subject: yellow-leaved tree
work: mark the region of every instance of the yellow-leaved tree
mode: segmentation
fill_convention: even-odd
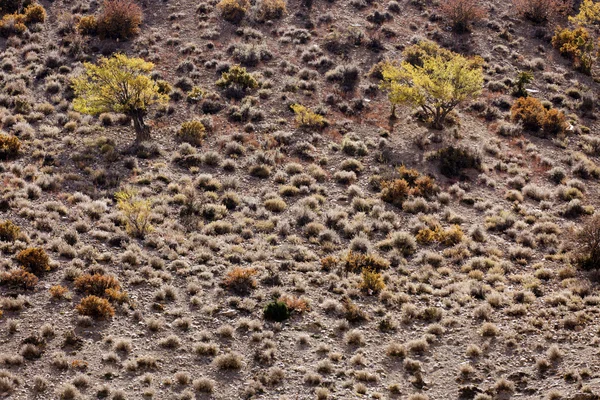
[[[569,17],[569,21],[577,25],[584,26],[600,25],[600,2],[595,2],[592,0],[584,0],[580,5],[579,12],[577,15]]]
[[[75,110],[87,114],[96,115],[107,112],[123,113],[132,119],[136,135],[136,144],[151,139],[149,127],[145,124],[144,119],[152,105],[168,103],[169,96],[161,92],[160,85],[149,76],[154,67],[152,63],[139,58],[130,58],[120,53],[109,57],[101,57],[97,64],[91,63],[84,63],[85,72],[72,80],[72,84],[76,97],[73,104]]]
[[[448,113],[463,101],[477,97],[481,92],[483,85],[482,60],[480,57],[468,58],[444,49],[431,42],[422,42],[408,48],[403,53],[405,60],[401,64],[386,62],[381,69],[383,78],[381,87],[388,92],[388,97],[392,105],[391,116],[395,116],[396,105],[407,105],[421,110],[431,126],[437,129],[443,129],[443,123]]]

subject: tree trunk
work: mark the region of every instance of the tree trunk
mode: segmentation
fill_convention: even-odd
[[[144,122],[142,113],[136,113],[131,115],[136,135],[135,143],[138,144],[142,142],[151,140],[150,129]]]

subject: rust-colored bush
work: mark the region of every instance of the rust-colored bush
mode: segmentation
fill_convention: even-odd
[[[97,19],[97,32],[102,37],[116,39],[127,39],[136,35],[139,31],[139,27],[142,21],[142,10],[133,0],[105,0],[100,14]]]
[[[19,252],[16,257],[17,262],[24,268],[28,271],[38,276],[43,273],[51,270],[50,261],[48,256],[44,250],[40,248],[28,248]]]
[[[555,19],[560,16],[566,14],[572,7],[572,0],[513,0],[513,4],[516,11],[520,16],[533,22],[542,24]]]
[[[292,295],[282,295],[278,301],[282,302],[286,305],[289,310],[299,313],[303,313],[309,311],[310,307],[306,299],[300,297],[296,297]]]
[[[76,307],[77,312],[82,315],[89,316],[98,319],[105,319],[109,318],[113,316],[115,312],[109,301],[103,298],[92,295],[84,297]]]
[[[248,268],[236,267],[227,273],[225,278],[222,284],[228,289],[240,294],[246,294],[253,290],[257,286],[257,282],[254,277],[257,273],[256,268]]]
[[[56,299],[62,299],[67,295],[68,291],[69,290],[65,287],[60,285],[54,285],[49,288],[49,291],[51,298]]]
[[[568,126],[565,115],[561,112],[555,109],[547,110],[542,104],[539,99],[532,97],[523,97],[516,100],[511,109],[511,117],[513,121],[522,123],[523,127],[527,130],[534,132],[541,132],[546,136],[555,136],[564,133]]]
[[[381,181],[381,197],[383,201],[400,206],[401,206],[405,199],[409,196],[410,192],[410,187],[407,181],[403,179],[396,179],[392,181]]]
[[[478,0],[446,0],[441,5],[440,10],[445,17],[449,20],[453,28],[456,32],[461,33],[470,31],[472,24],[477,22],[484,18],[487,14],[485,9],[481,7]]]
[[[90,274],[85,274],[74,280],[74,285],[77,290],[87,295],[106,296],[106,291],[109,289],[119,291],[121,287],[119,282],[115,277],[110,275]]]
[[[10,271],[5,272],[0,275],[0,285],[5,285],[17,289],[23,289],[30,290],[34,289],[38,282],[38,278],[33,274],[26,271],[22,269],[14,269]]]

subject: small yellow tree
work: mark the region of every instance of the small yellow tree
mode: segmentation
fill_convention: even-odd
[[[137,238],[143,238],[148,233],[152,232],[155,228],[150,224],[151,204],[150,200],[144,200],[137,198],[136,193],[130,190],[124,190],[126,191],[117,192],[115,195],[119,208],[125,217],[126,219],[126,229],[129,234]]]
[[[600,2],[595,2],[592,0],[584,0],[581,4],[579,9],[579,13],[575,16],[569,17],[569,21],[577,25],[583,26],[600,25]]]
[[[73,79],[72,83],[76,98],[73,103],[75,110],[87,114],[96,115],[107,112],[123,113],[132,119],[136,135],[136,143],[151,139],[149,127],[145,124],[144,119],[152,105],[166,103],[169,99],[168,95],[162,93],[158,84],[149,75],[155,65],[140,58],[130,58],[123,54],[116,54],[110,58],[102,57],[97,64],[89,63],[84,63],[85,73]]]
[[[483,77],[480,57],[470,59],[449,51],[440,51],[439,46],[434,45],[431,52],[432,43],[427,43],[422,49],[426,49],[419,57],[418,63],[412,63],[405,61],[399,66],[390,62],[383,64],[382,73],[383,78],[381,86],[387,93],[392,106],[392,117],[395,117],[395,109],[397,105],[408,105],[414,108],[420,108],[433,127],[437,129],[442,129],[445,118],[457,105],[468,99],[474,98],[480,94],[483,86]],[[407,57],[414,52],[413,48],[410,54],[406,52],[403,56]]]

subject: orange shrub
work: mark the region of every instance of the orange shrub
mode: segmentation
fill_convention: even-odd
[[[303,298],[292,296],[294,295],[282,295],[278,301],[285,303],[288,308],[289,309],[296,312],[301,313],[309,311],[310,307],[307,300]]]
[[[566,116],[561,112],[555,109],[547,110],[542,104],[539,99],[532,97],[522,97],[517,99],[511,108],[511,117],[513,121],[522,123],[525,129],[534,132],[542,131],[545,136],[555,136],[564,133],[567,128]]]
[[[446,0],[441,5],[440,10],[445,17],[451,22],[453,29],[459,33],[470,31],[471,25],[483,19],[487,14],[485,10],[479,4],[479,0]]]
[[[40,275],[41,273],[50,271],[51,269],[49,262],[50,261],[48,256],[44,250],[40,248],[28,248],[19,252],[16,257],[17,262],[22,266],[28,271],[36,275]]]
[[[248,268],[236,267],[227,273],[223,283],[226,288],[235,292],[242,294],[247,294],[252,290],[257,287],[257,282],[254,277],[257,273],[256,268]]]
[[[135,35],[139,32],[139,27],[142,21],[142,11],[139,5],[131,0],[105,0],[102,9],[101,13],[97,19],[97,32],[102,37],[116,39],[128,39]]]
[[[394,204],[400,206],[409,195],[411,190],[407,181],[403,179],[397,179],[392,181],[381,181],[381,197],[383,201]]]
[[[76,307],[76,309],[79,314],[88,316],[99,319],[103,319],[108,318],[113,316],[115,312],[108,300],[93,295],[89,295],[91,296],[84,297]]]
[[[38,278],[33,274],[26,271],[22,269],[14,269],[8,272],[3,272],[0,276],[0,285],[5,285],[13,288],[20,289],[30,290],[34,289],[38,282]]]
[[[55,285],[49,288],[49,292],[52,298],[55,299],[63,299],[68,292],[68,290],[66,287],[59,285]]]

